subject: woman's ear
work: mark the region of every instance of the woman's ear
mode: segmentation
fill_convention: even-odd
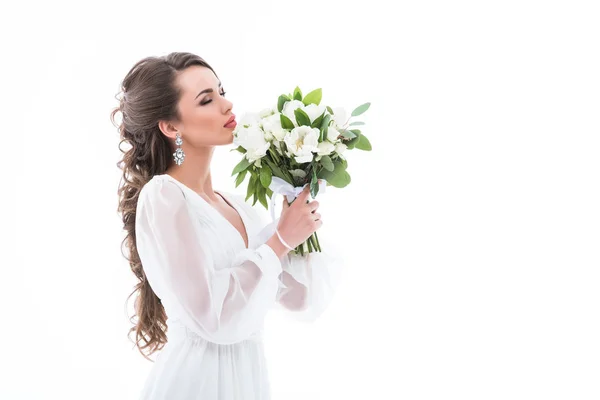
[[[158,125],[159,128],[164,135],[171,139],[176,139],[176,134],[180,131],[171,122],[164,120],[159,120]]]

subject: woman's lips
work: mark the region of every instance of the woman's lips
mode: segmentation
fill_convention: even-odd
[[[229,128],[235,128],[235,127],[237,124],[235,120],[235,115],[232,115],[228,121],[224,126],[224,127]]]

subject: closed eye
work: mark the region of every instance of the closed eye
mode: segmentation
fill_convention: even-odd
[[[200,103],[200,105],[204,105],[208,104],[212,102],[212,99],[210,99],[206,101]],[[223,91],[219,94],[224,97],[226,93],[227,92]]]

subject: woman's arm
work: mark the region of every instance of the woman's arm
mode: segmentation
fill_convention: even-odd
[[[255,249],[244,249],[236,253],[230,261],[230,265],[217,267],[211,250],[209,236],[213,233],[199,223],[189,208],[182,191],[173,181],[155,178],[141,190],[136,215],[136,245],[147,278],[152,288],[161,300],[170,318],[177,318],[198,335],[213,343],[230,344],[244,340],[262,328],[265,315],[274,305],[279,286],[279,276],[282,271],[280,247],[271,240]]]

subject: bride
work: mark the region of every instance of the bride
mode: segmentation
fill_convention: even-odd
[[[311,321],[317,318],[330,302],[333,290],[330,280],[332,269],[339,267],[341,259],[326,252],[312,253],[302,256],[289,252],[322,226],[318,201],[309,199],[308,185],[291,205],[284,199],[281,216],[271,223],[241,195],[213,189],[210,166],[215,146],[231,144],[236,123],[231,102],[226,99],[222,83],[208,63],[196,55],[188,53],[172,53],[163,57],[148,57],[136,63],[123,79],[120,104],[111,114],[112,122],[119,111],[123,117],[119,126],[121,142],[129,145],[118,165],[123,172],[119,188],[119,208],[126,233],[127,259],[139,282],[135,287],[135,314],[132,319],[136,345],[144,357],[159,352],[140,395],[140,399],[249,399],[262,400],[271,398],[262,338],[262,329],[266,313],[275,306],[290,312],[299,320]]]

